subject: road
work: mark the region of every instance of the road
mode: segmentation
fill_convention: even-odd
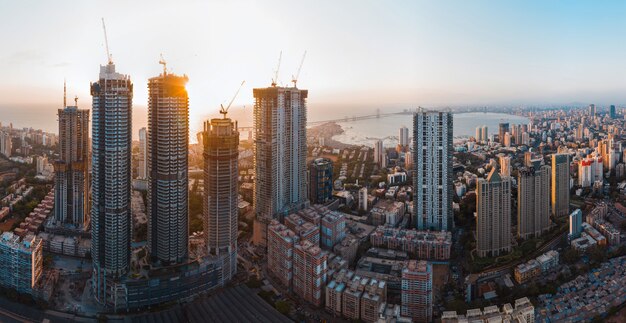
[[[14,302],[9,300],[5,298],[0,298],[0,322],[41,322],[44,316],[42,311],[34,307],[19,303]]]
[[[10,312],[4,309],[0,309],[0,322],[11,322],[11,323],[15,322],[28,323],[32,322],[36,322],[36,321],[29,319],[15,313]]]

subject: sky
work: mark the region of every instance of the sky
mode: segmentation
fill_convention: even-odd
[[[170,72],[189,75],[190,125],[192,132],[200,130],[203,119],[219,116],[219,105],[229,101],[242,81],[247,81],[231,109],[233,118],[240,118],[243,125],[249,123],[252,106],[252,88],[269,86],[282,50],[279,83],[287,85],[297,70],[305,49],[307,53],[297,85],[309,90],[309,120],[368,114],[378,109],[392,111],[421,106],[516,105],[566,104],[574,102],[623,105],[626,101],[626,18],[626,1],[393,1],[355,0],[277,1],[273,0],[155,1],[18,1],[0,0],[0,121],[56,132],[56,110],[62,106],[63,80],[67,79],[68,97],[78,96],[79,107],[90,108],[89,83],[98,80],[99,65],[107,63],[101,19],[105,18],[110,51],[119,72],[130,75],[134,83],[134,135],[147,121],[147,79],[160,74],[159,55],[163,54]]]

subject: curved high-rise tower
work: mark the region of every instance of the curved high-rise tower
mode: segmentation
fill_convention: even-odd
[[[238,209],[238,154],[239,134],[237,128],[237,123],[228,118],[215,119],[205,122],[203,137],[204,151],[204,181],[205,191],[203,208],[205,240],[209,257],[220,257],[222,261],[222,275],[224,283],[229,281],[237,272],[237,231]]]
[[[147,203],[148,225],[148,246],[152,260],[165,265],[184,262],[188,255],[188,171],[189,113],[188,94],[185,86],[188,80],[187,76],[180,76],[169,74],[165,71],[161,75],[149,79],[148,86],[149,92],[147,146],[147,166],[148,186]]]

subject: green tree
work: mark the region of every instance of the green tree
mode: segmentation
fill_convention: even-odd
[[[562,261],[567,264],[571,264],[575,263],[580,259],[580,255],[578,251],[573,248],[569,248],[571,249],[566,250],[561,257]]]
[[[596,265],[606,261],[607,257],[606,248],[602,246],[597,245],[589,248],[587,252],[591,263]]]
[[[288,315],[290,313],[291,309],[291,305],[287,301],[279,300],[280,301],[276,301],[275,306],[276,310],[282,314],[284,315]]]

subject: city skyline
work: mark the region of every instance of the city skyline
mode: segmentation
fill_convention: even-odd
[[[619,56],[621,45],[613,42],[624,23],[618,19],[626,4],[606,1],[602,6],[578,2],[566,7],[537,1],[522,4],[398,2],[384,4],[355,2],[303,4],[258,3],[245,1],[234,3],[209,2],[163,3],[157,7],[142,3],[72,4],[65,2],[41,5],[34,9],[25,4],[10,4],[0,15],[5,27],[0,30],[0,35],[9,49],[0,61],[4,76],[0,78],[0,116],[9,114],[9,121],[21,126],[33,112],[41,112],[42,117],[29,124],[54,131],[54,124],[44,117],[47,110],[51,120],[61,101],[59,91],[63,77],[67,78],[70,96],[77,95],[82,102],[89,100],[87,72],[106,59],[100,18],[107,20],[109,43],[114,60],[140,85],[159,70],[154,63],[162,52],[175,73],[186,71],[190,77],[190,127],[192,134],[202,129],[202,122],[216,112],[242,78],[251,86],[268,86],[277,64],[279,52],[283,51],[279,80],[286,85],[296,72],[304,51],[308,50],[301,76],[303,86],[316,89],[317,94],[311,102],[311,120],[319,119],[318,115],[337,113],[338,108],[352,116],[377,108],[396,109],[418,106],[495,105],[597,103],[602,106],[626,101],[624,86],[618,78],[626,69]],[[133,136],[147,123],[147,91],[136,91]],[[244,89],[231,114],[243,122],[237,114],[251,114],[252,94]],[[71,25],[62,17],[70,10],[81,10],[84,14],[73,17]],[[162,25],[159,18],[166,11],[177,24]],[[69,40],[59,52],[59,44],[48,33],[60,35]],[[258,40],[271,33],[285,36],[267,42]],[[247,54],[252,47],[256,51],[253,59]],[[39,96],[28,96],[36,90]]]
[[[115,320],[203,322],[372,322],[456,323],[476,320],[518,322],[609,321],[626,319],[626,204],[626,109],[620,53],[626,46],[612,42],[626,26],[619,14],[626,4],[571,2],[566,6],[533,0],[523,3],[402,1],[387,3],[372,0],[306,3],[269,1],[120,2],[72,4],[64,1],[39,6],[7,5],[13,15],[0,14],[0,36],[9,50],[0,63],[0,159],[0,321]],[[57,82],[63,76],[63,97],[57,105]],[[551,100],[590,102],[556,106]],[[46,106],[57,119],[41,109],[28,109],[32,104]],[[40,125],[54,121],[54,131]]]

